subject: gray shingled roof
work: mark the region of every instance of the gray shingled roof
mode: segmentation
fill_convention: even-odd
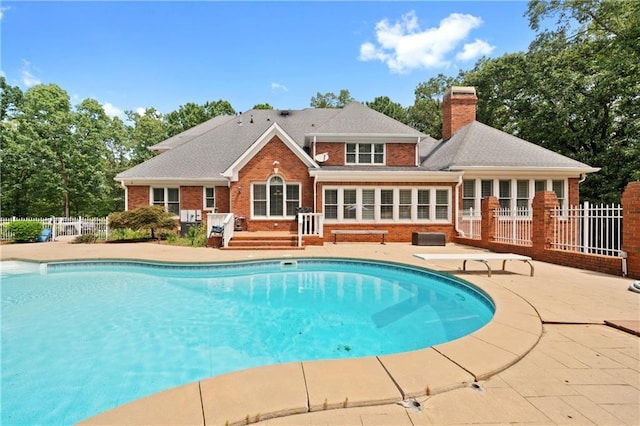
[[[451,138],[445,141],[440,141],[422,163],[422,166],[431,170],[462,170],[466,168],[485,167],[516,168],[555,168],[593,171],[592,167],[524,140],[476,121],[474,121],[458,130]]]
[[[174,136],[148,148],[154,151],[164,151],[175,147],[192,139],[197,136],[209,131],[223,123],[234,118],[234,115],[220,115],[208,120]]]
[[[341,109],[321,109],[309,108],[301,110],[286,110],[287,115],[283,115],[281,110],[250,110],[238,116],[222,119],[215,118],[160,143],[152,148],[169,149],[147,161],[117,175],[115,179],[219,179],[221,174],[249,148],[269,127],[276,123],[301,147],[305,147],[306,135],[327,133],[400,134],[411,136],[423,135],[414,129],[358,103],[354,102]]]
[[[417,136],[428,136],[413,128],[402,123],[368,107],[358,102],[351,102],[346,106],[332,119],[316,127],[312,134],[379,134]]]

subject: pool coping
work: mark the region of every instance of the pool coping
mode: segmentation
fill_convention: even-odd
[[[390,355],[345,359],[298,362],[265,366],[219,375],[169,389],[120,406],[84,420],[78,424],[88,425],[111,424],[197,424],[244,425],[272,418],[323,410],[387,404],[431,395],[469,386],[475,382],[484,380],[514,365],[535,347],[542,335],[542,322],[535,308],[522,297],[482,276],[466,274],[463,279],[488,294],[495,304],[495,315],[488,324],[471,334],[453,341],[414,351]],[[409,260],[405,262],[386,262],[434,271]],[[147,262],[150,260],[126,258],[121,260]],[[321,258],[346,259],[340,256],[317,256]],[[77,261],[98,260],[114,261],[118,259],[85,259]],[[229,263],[223,262],[192,262],[194,263]],[[55,259],[41,263],[55,263]],[[68,262],[76,259],[58,260]]]

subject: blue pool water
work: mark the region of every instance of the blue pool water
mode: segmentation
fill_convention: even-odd
[[[91,262],[51,264],[41,271],[2,277],[2,355],[1,424],[71,424],[122,404],[165,389],[215,375],[256,366],[293,361],[355,357],[411,351],[459,338],[485,325],[493,317],[494,305],[484,293],[455,279],[416,268],[374,262],[319,259],[249,262],[220,265],[174,265],[127,262]]]

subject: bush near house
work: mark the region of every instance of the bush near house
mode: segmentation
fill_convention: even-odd
[[[109,223],[110,229],[119,230],[130,229],[134,231],[149,231],[152,239],[156,239],[156,231],[166,231],[173,232],[177,225],[176,221],[171,213],[166,212],[161,206],[143,206],[130,211],[112,213],[109,217]]]
[[[15,221],[6,225],[8,230],[12,235],[12,242],[31,242],[36,241],[37,237],[39,236],[43,229],[43,224],[39,222],[33,221]]]

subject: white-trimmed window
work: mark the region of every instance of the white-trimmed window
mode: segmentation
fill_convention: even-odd
[[[476,181],[474,180],[463,180],[463,193],[462,206],[463,212],[468,213],[470,209],[476,209],[476,187],[475,189]]]
[[[412,216],[412,190],[408,189],[399,189],[399,201],[398,218],[401,220],[410,220]]]
[[[420,220],[429,220],[431,216],[430,213],[430,195],[431,191],[426,189],[419,189],[417,192],[418,199],[417,202],[417,218]]]
[[[356,220],[357,206],[358,204],[356,199],[357,193],[356,189],[343,189],[343,220]]]
[[[362,199],[362,220],[367,220],[371,221],[375,219],[375,189],[362,189],[361,193]]]
[[[324,215],[325,219],[338,219],[338,189],[325,189],[324,194]]]
[[[394,202],[393,189],[381,189],[380,192],[379,217],[383,220],[393,220],[393,212]]]
[[[475,197],[477,194],[477,184],[478,180],[474,179],[463,180],[462,194],[463,202],[463,215],[468,205],[474,204],[479,209],[481,204],[481,199],[487,196],[496,196],[499,200],[501,208],[510,210],[517,209],[520,215],[531,215],[531,204],[536,193],[541,191],[552,190],[556,193],[559,202],[560,208],[565,208],[566,203],[567,183],[567,179],[550,180],[552,179],[520,179],[488,180],[480,180],[480,197]],[[471,186],[475,188],[472,199]]]
[[[443,189],[437,189],[435,192],[436,198],[435,196],[436,201],[435,208],[435,216],[436,220],[447,220],[449,217],[449,190]]]
[[[529,192],[530,180],[516,180],[516,207],[519,213],[525,212],[529,207],[531,198]]]
[[[555,193],[557,197],[560,209],[564,209],[565,207],[565,181],[563,180],[553,180],[552,183],[552,189]]]
[[[276,175],[271,177],[266,183],[256,183],[252,184],[252,204],[253,208],[252,217],[257,218],[275,218],[292,217],[296,215],[296,210],[300,205],[300,185],[297,183],[286,184],[281,177]]]
[[[205,187],[203,196],[204,200],[204,209],[207,210],[215,210],[216,208],[215,191],[215,187]]]
[[[152,204],[155,205],[162,206],[166,211],[174,214],[179,215],[180,211],[179,192],[179,188],[152,188]]]
[[[323,210],[326,221],[350,221],[367,223],[372,222],[398,222],[402,223],[413,222],[451,222],[451,188],[428,188],[386,187],[374,189],[370,187],[325,187],[323,195]]]
[[[346,164],[385,164],[385,144],[363,143],[346,143]]]
[[[511,180],[500,180],[498,185],[499,191],[498,197],[499,199],[500,207],[504,209],[511,209]]]

